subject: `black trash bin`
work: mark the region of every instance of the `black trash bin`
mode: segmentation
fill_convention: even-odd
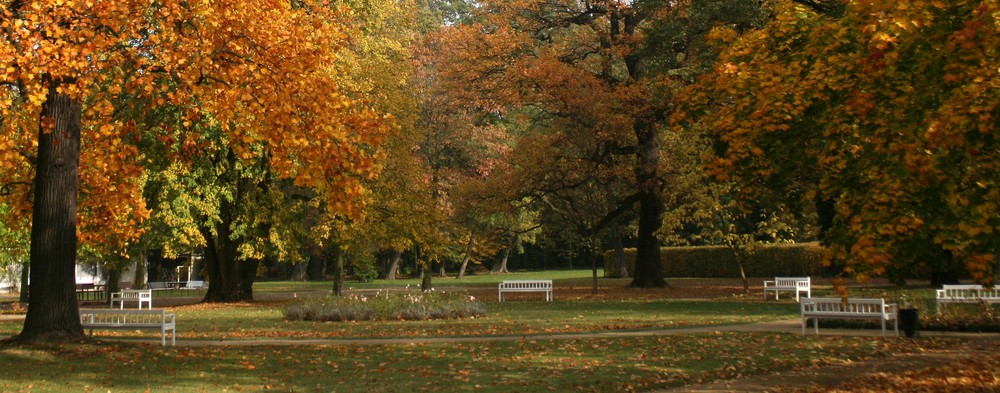
[[[919,335],[919,321],[918,310],[910,308],[911,309],[900,309],[898,314],[900,327],[904,332],[906,337],[913,337]]]

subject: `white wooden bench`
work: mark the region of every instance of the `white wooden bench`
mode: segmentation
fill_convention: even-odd
[[[171,334],[171,344],[176,346],[176,314],[167,314],[163,309],[153,310],[125,310],[103,309],[80,309],[80,317],[83,328],[89,330],[91,337],[94,329],[115,329],[136,330],[140,329],[151,330],[159,330],[161,335],[161,345],[165,345],[165,338],[168,330]]]
[[[810,298],[801,300],[802,332],[804,336],[808,320],[813,318],[816,334],[819,334],[818,327],[820,319],[873,319],[880,320],[882,329],[882,337],[886,336],[886,321],[893,321],[895,334],[899,336],[897,309],[896,304],[886,303],[884,299],[858,298],[849,298],[846,303],[840,298]]]
[[[553,296],[552,288],[553,290],[552,280],[505,280],[500,283],[498,290],[499,301],[503,301],[503,294],[506,292],[544,292],[546,296],[546,301],[551,301]]]
[[[200,289],[207,288],[204,281],[195,281],[191,280],[193,281],[187,281],[184,286],[183,289]]]
[[[166,290],[173,289],[165,282],[148,282],[148,288],[152,290]]]
[[[768,291],[773,291],[776,301],[779,297],[779,292],[784,291],[794,292],[796,301],[800,301],[800,293],[804,293],[807,298],[811,296],[811,281],[810,277],[777,277],[773,280],[764,281],[763,286],[764,294],[766,300]]]
[[[142,310],[144,302],[147,309],[151,309],[152,303],[152,289],[124,289],[110,295],[110,306],[112,309],[117,302],[122,310],[124,307],[125,302],[137,302],[138,308]]]
[[[985,289],[982,285],[974,284],[966,284],[964,285],[943,285],[942,289],[936,290],[936,308],[938,312],[942,311],[945,304],[950,303],[978,303],[982,302],[991,303],[1000,303],[1000,290],[996,286],[992,289]]]

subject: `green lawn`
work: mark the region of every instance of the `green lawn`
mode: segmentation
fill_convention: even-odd
[[[954,344],[955,340],[924,340],[914,341],[756,333],[721,333],[658,337],[563,340],[522,340],[474,343],[322,346],[252,346],[167,347],[120,344],[94,344],[2,349],[0,355],[0,390],[7,392],[213,392],[222,391],[347,392],[447,391],[508,392],[587,391],[608,392],[639,391],[828,364],[836,364]]]
[[[797,305],[787,303],[761,303],[621,300],[617,301],[553,301],[486,302],[487,315],[479,318],[415,322],[405,321],[329,322],[297,321],[284,321],[283,316],[283,303],[255,303],[223,305],[195,305],[167,308],[177,314],[178,337],[184,339],[212,339],[321,338],[416,337],[516,335],[550,333],[572,333],[616,330],[656,329],[703,325],[744,323],[793,318],[798,315]],[[17,321],[0,322],[0,335],[11,335],[20,332],[21,323]],[[100,331],[101,336],[135,336],[150,337],[150,332]]]
[[[467,277],[463,280],[435,279],[435,287],[489,297],[482,303],[487,311],[484,317],[439,321],[322,322],[285,321],[281,314],[291,295],[315,296],[329,290],[329,282],[262,282],[255,284],[255,294],[276,299],[242,304],[190,304],[167,308],[178,315],[178,338],[198,344],[188,347],[166,347],[128,342],[97,342],[82,344],[0,349],[0,392],[120,392],[311,391],[322,392],[439,391],[528,392],[552,390],[614,392],[644,390],[849,361],[957,344],[955,339],[873,339],[869,337],[802,336],[776,333],[736,333],[690,334],[647,337],[544,340],[518,338],[524,335],[665,329],[693,326],[735,324],[797,318],[800,310],[792,300],[764,301],[762,295],[689,298],[702,285],[713,285],[713,280],[672,279],[676,289],[660,291],[622,290],[629,280],[599,280],[611,297],[560,296],[574,287],[585,292],[591,283],[590,271],[550,271]],[[489,337],[515,336],[507,340],[437,344],[354,345],[297,345],[275,346],[260,342],[265,339],[293,340],[437,337]],[[553,278],[557,294],[555,302],[533,300],[496,303],[494,287],[502,279]],[[417,287],[416,279],[391,282],[347,283],[348,288],[363,289]],[[852,296],[898,297],[905,292],[891,287],[872,287],[850,292]],[[152,338],[155,332],[98,331],[98,337]],[[0,321],[0,335],[12,335],[21,331],[21,321]],[[931,288],[907,289],[906,296],[925,300],[934,296]],[[813,296],[833,296],[832,289],[819,286]],[[681,298],[663,298],[672,291],[683,292]],[[219,340],[229,341],[230,345],[217,345]],[[256,345],[231,345],[246,341]],[[164,295],[187,296],[189,292]]]

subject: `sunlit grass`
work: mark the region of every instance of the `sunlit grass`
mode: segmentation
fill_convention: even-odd
[[[182,392],[251,391],[255,390],[344,392],[451,391],[508,392],[587,391],[610,392],[641,391],[787,370],[819,364],[837,364],[955,344],[955,340],[929,340],[911,341],[753,333],[722,333],[656,337],[558,340],[523,340],[432,344],[313,346],[257,346],[166,347],[122,344],[50,346],[34,348],[7,348],[0,351],[0,391],[60,392],[112,391],[121,392],[161,391]]]
[[[426,337],[454,337],[599,332],[614,330],[641,330],[758,322],[794,318],[798,316],[798,305],[786,303],[699,302],[664,300],[576,300],[558,301],[484,302],[485,316],[473,318],[421,321],[377,321],[341,322],[285,321],[283,312],[287,302],[228,304],[198,304],[167,309],[177,314],[178,337],[182,339],[197,339],[256,340],[272,338],[292,339]],[[98,335],[104,337],[152,337],[150,332],[99,331]],[[20,331],[21,321],[0,322],[0,334],[9,335]]]

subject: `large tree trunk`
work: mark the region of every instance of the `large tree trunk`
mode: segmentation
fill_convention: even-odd
[[[474,233],[470,233],[470,236],[464,256],[456,279],[464,278],[473,250],[474,244]]]
[[[426,293],[432,289],[432,275],[430,267],[430,261],[425,264],[421,264],[421,290]]]
[[[251,187],[255,186],[250,180],[240,179],[236,181],[236,192],[231,201],[223,197],[219,207],[219,221],[214,224],[215,229],[214,233],[206,227],[201,230],[206,240],[205,259],[205,267],[209,274],[209,287],[203,302],[230,302],[253,301],[252,286],[256,276],[256,271],[260,262],[256,260],[242,260],[239,256],[239,240],[234,239],[232,227],[240,211],[239,207]],[[232,163],[235,159],[231,152],[228,158]]]
[[[333,294],[340,297],[343,293],[343,285],[345,268],[344,263],[344,252],[338,247],[334,255],[334,260],[335,262],[333,276]]]
[[[746,296],[750,294],[748,277],[746,271],[744,262],[745,260],[744,253],[737,249],[733,252],[740,272],[741,282],[743,286],[743,292]]]
[[[396,276],[398,271],[402,255],[402,251],[393,250],[390,257],[390,262],[388,267],[384,278],[387,280],[396,280]]]
[[[291,267],[291,274],[290,281],[306,281],[308,277],[306,263],[294,263]]]
[[[625,261],[624,249],[622,240],[621,239],[621,228],[617,223],[612,226],[613,234],[613,240],[615,263],[615,272],[605,272],[609,277],[620,278],[628,278],[629,274],[628,267]]]
[[[446,264],[444,261],[440,261],[438,267],[439,267],[438,272],[438,277],[442,278],[446,278],[447,276],[446,268]]]
[[[106,284],[103,295],[104,299],[110,299],[111,294],[117,292],[121,289],[120,286],[120,282],[122,274],[121,269],[117,267],[107,270],[107,277]]]
[[[146,268],[147,264],[145,251],[138,254],[133,254],[132,260],[135,262],[135,270],[132,278],[133,288],[139,289],[147,287],[146,272]]]
[[[75,273],[77,242],[77,194],[79,182],[80,138],[82,104],[56,92],[57,83],[50,83],[48,99],[42,110],[38,138],[38,152],[34,185],[34,201],[30,251],[30,267],[29,305],[22,332],[11,340],[19,342],[52,341],[77,341],[85,338],[80,320],[75,289]]]
[[[165,281],[165,277],[161,277],[161,270],[163,263],[163,254],[162,249],[148,251],[145,255],[147,279],[148,282],[154,282]]]
[[[636,179],[638,183],[639,191],[637,195],[639,203],[639,225],[637,237],[637,248],[634,277],[631,286],[645,288],[667,286],[663,277],[660,256],[660,241],[656,235],[662,224],[664,206],[660,192],[660,181],[658,171],[660,148],[656,127],[653,122],[636,119],[635,132],[638,142],[636,171]]]
[[[499,256],[496,263],[491,270],[491,273],[510,273],[507,266],[511,249],[510,247],[504,249]]]
[[[326,275],[326,257],[320,253],[315,253],[309,257],[307,268],[308,277],[310,281],[323,281]]]
[[[216,234],[206,228],[201,229],[206,240],[205,257],[205,266],[209,276],[209,287],[203,300],[205,302],[235,302],[252,300],[252,291],[250,287],[254,281],[252,276],[247,285],[247,274],[256,275],[256,263],[241,261],[237,259],[237,243],[231,238],[230,221],[228,218],[232,207],[230,202],[223,202],[220,216],[224,219],[216,225]],[[246,268],[252,268],[252,272],[245,272]]]
[[[30,266],[27,261],[22,263],[21,277],[19,285],[19,302],[24,303],[28,302],[29,287],[28,287],[30,271]]]

